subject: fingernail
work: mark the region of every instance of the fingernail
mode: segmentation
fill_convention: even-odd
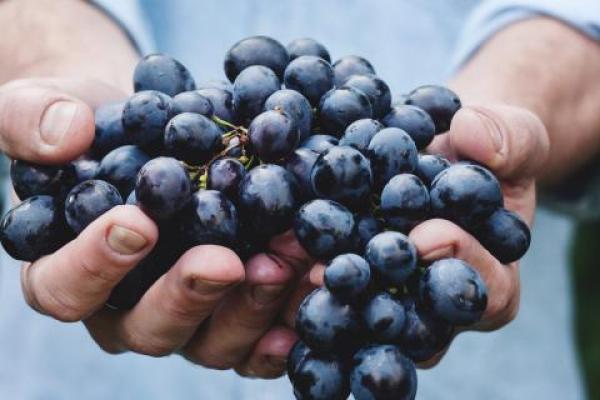
[[[454,253],[454,249],[453,246],[445,246],[447,247],[443,247],[432,250],[427,253],[421,257],[422,259],[427,260],[434,260],[444,258],[448,258],[453,257]]]
[[[222,291],[233,285],[231,282],[223,282],[204,280],[198,279],[194,279],[191,284],[191,288],[197,292],[201,294],[209,294]]]
[[[115,225],[110,228],[107,239],[107,242],[110,248],[116,252],[125,255],[132,255],[142,250],[148,243],[147,239],[133,230],[121,226]]]
[[[273,369],[280,370],[285,368],[287,363],[287,359],[286,357],[274,356],[267,356],[266,358],[267,362]]]
[[[50,105],[45,111],[42,117],[40,125],[40,132],[42,140],[49,145],[56,145],[62,141],[63,137],[71,125],[78,108],[78,104],[71,101],[59,101]]]
[[[268,304],[278,299],[281,295],[285,289],[285,285],[260,285],[253,288],[252,296],[255,301],[260,304]]]
[[[498,152],[502,149],[503,143],[504,138],[500,130],[500,127],[496,121],[492,118],[483,112],[468,110],[477,118],[478,118],[484,127],[495,151]]]

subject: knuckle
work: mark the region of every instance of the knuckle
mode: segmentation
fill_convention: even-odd
[[[75,301],[69,300],[53,291],[48,291],[46,295],[42,295],[37,298],[41,309],[44,313],[62,322],[75,322],[79,321],[84,317],[84,313],[76,303]]]
[[[202,366],[210,369],[221,370],[227,370],[233,367],[234,363],[232,362],[222,355],[216,354],[212,352],[207,350],[202,346],[198,347],[186,349],[184,353],[184,357],[189,361]]]
[[[126,348],[133,352],[153,357],[164,357],[170,355],[174,350],[173,346],[168,342],[166,340],[159,337],[146,335],[136,332],[128,332],[123,339]]]

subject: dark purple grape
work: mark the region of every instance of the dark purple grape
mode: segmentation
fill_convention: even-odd
[[[369,99],[364,93],[354,88],[345,87],[338,89],[333,89],[328,92],[321,98],[319,106],[319,123],[322,129],[339,137],[351,123],[357,120],[372,117],[373,113]]]
[[[287,373],[289,380],[293,381],[295,374],[303,360],[312,352],[305,343],[299,340],[294,344],[288,355],[286,366]]]
[[[78,183],[88,180],[95,179],[98,173],[100,164],[97,160],[89,158],[82,156],[76,160],[71,163],[75,169],[76,181]]]
[[[171,118],[175,116],[186,112],[200,114],[208,118],[212,117],[214,113],[214,108],[211,100],[201,94],[197,91],[190,91],[181,93],[173,97],[171,111]]]
[[[325,60],[316,56],[306,55],[297,58],[290,63],[285,70],[284,81],[286,88],[296,90],[306,97],[313,106],[318,105],[322,96],[334,87],[334,74],[331,65]]]
[[[69,193],[65,202],[65,215],[67,223],[76,234],[80,233],[92,222],[115,206],[123,204],[123,200],[119,192],[113,185],[101,180],[90,180],[77,184]]]
[[[195,90],[195,83],[190,73],[183,64],[172,57],[164,54],[152,54],[143,58],[135,68],[133,77],[134,83],[134,88],[136,92],[151,90],[158,91],[170,96],[174,96],[182,92]]]
[[[251,120],[259,114],[260,114],[268,97],[281,88],[279,79],[272,70],[266,67],[258,65],[253,65],[243,70],[237,77],[234,82],[233,91],[233,97],[234,107],[238,117],[243,123]]]
[[[499,182],[490,171],[478,165],[459,163],[451,166],[438,174],[432,183],[430,192],[432,212],[435,216],[452,221],[469,230],[474,229],[497,209],[503,206],[503,198]]]
[[[429,114],[419,107],[408,105],[394,106],[389,113],[381,120],[385,126],[398,128],[404,130],[413,140],[419,150],[425,149],[433,140],[435,133],[435,125]]]
[[[125,135],[122,119],[123,110],[125,103],[120,101],[119,103],[111,103],[99,106],[95,111],[95,136],[90,151],[96,158],[100,158],[117,147],[127,144],[127,139]]]
[[[367,153],[371,162],[371,166],[376,185],[381,188],[394,176],[400,173],[413,173],[416,169],[418,162],[418,152],[414,143],[408,134],[402,130],[397,128],[386,128],[379,131],[372,139],[368,147]]]
[[[76,171],[72,164],[68,164],[60,166],[40,165],[20,160],[13,160],[11,164],[10,173],[11,178],[14,189],[18,197],[22,200],[37,195],[49,195],[57,198],[63,198],[77,181]]]
[[[238,160],[233,158],[223,158],[213,161],[209,166],[207,176],[207,189],[218,190],[228,197],[232,201],[237,201],[239,194],[239,187],[242,180],[246,174],[246,169],[242,163]]]
[[[300,132],[300,140],[303,141],[310,135],[312,124],[312,109],[310,104],[304,96],[295,90],[283,89],[275,92],[270,96],[267,99],[264,107],[265,111],[270,110],[279,109],[291,116],[296,120],[298,128]]]
[[[316,134],[310,136],[299,145],[299,148],[305,148],[320,154],[333,147],[338,145],[338,138],[328,135],[320,134]]]
[[[294,366],[295,374],[290,379],[293,386],[296,399],[303,400],[346,400],[350,391],[348,373],[342,361],[331,356],[320,356],[310,351],[307,355],[302,358],[298,364]]]
[[[233,99],[233,89],[230,91],[217,88],[206,88],[196,91],[201,95],[209,99],[214,108],[214,116],[231,123],[237,123],[237,117],[234,106]]]
[[[402,334],[405,326],[406,314],[402,302],[396,299],[386,292],[380,292],[376,294],[367,302],[362,311],[364,323],[372,341],[382,344],[399,344],[402,338]]]
[[[430,203],[429,192],[427,188],[416,175],[409,174],[398,174],[389,181],[384,188],[381,194],[381,210],[387,226],[404,233],[407,233],[419,223],[425,220],[429,216],[430,210]]]
[[[369,286],[371,274],[369,264],[361,257],[355,254],[349,253],[345,253],[337,256],[327,264],[324,274],[324,281],[325,285],[332,295],[338,299],[345,302],[352,302],[352,300],[363,294]]]
[[[351,55],[345,56],[337,60],[333,65],[335,80],[334,82],[336,87],[340,87],[345,83],[347,79],[353,75],[367,75],[376,74],[375,70],[368,60],[358,56]]]
[[[170,118],[171,112],[172,100],[169,96],[157,91],[141,91],[130,97],[125,104],[122,117],[122,121],[128,143],[135,144],[144,147],[149,147],[153,148],[162,143],[165,128]]]
[[[211,159],[224,148],[222,136],[222,130],[211,120],[203,115],[187,112],[178,115],[171,119],[166,127],[164,134],[164,147],[166,152],[170,155],[191,165],[202,165]]]
[[[369,143],[376,133],[385,127],[378,121],[373,119],[368,118],[355,121],[347,127],[344,134],[340,140],[338,145],[353,146],[366,155]]]
[[[458,259],[449,258],[436,261],[429,267],[421,278],[419,289],[419,296],[422,303],[437,317],[444,320],[453,325],[469,326],[479,321],[487,306],[487,288],[478,272],[472,267],[463,261]]]
[[[4,249],[12,258],[23,261],[32,262],[45,255],[51,254],[67,243],[70,238],[65,223],[63,209],[57,205],[53,198],[49,196],[43,195],[30,197],[6,213],[0,223],[0,241]]]
[[[311,172],[312,189],[318,197],[334,200],[354,209],[364,207],[371,192],[373,180],[369,160],[358,150],[349,146],[335,146],[322,153],[317,160]]]
[[[248,130],[252,151],[262,160],[266,162],[274,162],[282,159],[291,154],[298,144],[300,133],[295,118],[289,115],[282,110],[270,110],[262,113],[252,120]]]
[[[253,36],[241,40],[232,46],[225,56],[224,67],[227,78],[232,82],[236,79],[243,70],[251,66],[262,66],[267,67],[273,71],[281,79],[285,69],[289,61],[289,57],[285,47],[275,40],[269,37],[263,36]]]
[[[295,326],[299,337],[315,352],[321,354],[329,354],[333,353],[342,354],[353,351],[361,341],[361,334],[360,316],[350,305],[342,303],[325,288],[318,288],[306,297],[298,309]]]
[[[483,222],[473,233],[474,235],[489,252],[502,263],[507,264],[518,260],[525,255],[529,247],[531,240],[531,235],[528,225],[521,218],[518,214],[503,208],[499,208],[487,218]]]
[[[245,224],[259,236],[264,237],[269,237],[283,232],[291,227],[298,200],[298,188],[294,178],[290,173],[280,166],[271,164],[265,164],[254,168],[247,173],[240,184],[239,204],[240,208],[240,214]]]
[[[299,185],[301,198],[306,200],[314,198],[315,196],[310,178],[310,174],[315,163],[319,155],[315,152],[307,148],[298,148],[288,157],[285,164],[285,168],[294,175]]]
[[[451,165],[449,161],[445,158],[439,155],[434,155],[424,154],[419,156],[418,164],[415,173],[426,185],[430,186],[434,179],[439,173],[447,168]]]
[[[412,361],[403,355],[399,347],[391,345],[372,345],[360,350],[354,357],[353,368],[350,376],[351,390],[356,400],[415,400],[417,385],[416,369]]]
[[[225,80],[217,79],[212,79],[196,85],[198,92],[199,90],[210,89],[218,89],[227,91],[232,93],[233,90],[233,86],[231,82]]]
[[[434,85],[427,85],[417,88],[409,93],[404,104],[416,106],[424,110],[431,116],[436,128],[436,134],[440,134],[449,130],[451,121],[454,115],[461,107],[461,102],[458,96],[452,91],[446,87]]]
[[[348,87],[352,87],[366,94],[372,106],[374,118],[379,119],[383,117],[390,112],[391,104],[391,93],[388,85],[380,78],[374,75],[352,75],[344,82],[344,86]]]
[[[97,178],[106,181],[116,187],[119,191],[124,199],[130,192],[134,190],[138,172],[151,158],[137,146],[130,145],[126,145],[113,150],[104,157],[100,163]]]
[[[140,170],[137,177],[135,188],[136,197],[139,204],[143,210],[153,218],[157,220],[166,220],[174,216],[191,202],[192,198],[192,193],[191,182],[185,169],[180,162],[173,158],[167,157],[158,157],[147,162]]]
[[[322,260],[326,260],[338,254],[351,251],[353,246],[354,218],[351,212],[341,204],[330,200],[316,199],[304,204],[297,213],[294,224],[294,229],[296,237],[305,250],[314,258]]]
[[[409,241],[408,237],[401,233],[392,231],[387,231],[374,236],[369,242],[366,247],[365,258],[370,265],[374,276],[382,285],[390,286],[399,285],[405,282],[408,278],[416,269],[417,257],[416,247]]]
[[[328,51],[322,44],[311,38],[298,38],[289,43],[286,48],[289,55],[291,61],[301,56],[307,56],[309,55],[319,57],[330,63],[331,61],[330,55]]]
[[[363,254],[367,243],[375,236],[384,230],[384,226],[382,222],[369,214],[363,215],[355,216],[355,221],[356,221],[354,237],[355,249],[359,254]]]

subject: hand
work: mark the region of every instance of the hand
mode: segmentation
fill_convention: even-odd
[[[217,246],[197,246],[184,253],[171,269],[151,287],[138,304],[130,311],[112,311],[103,307],[114,286],[151,251],[159,236],[155,223],[135,206],[119,206],[106,213],[91,224],[75,239],[54,253],[24,266],[22,270],[22,287],[27,302],[37,311],[62,321],[72,322],[82,320],[92,336],[103,349],[112,353],[131,351],[154,356],[161,356],[177,352],[194,362],[213,368],[235,368],[253,376],[272,377],[282,374],[286,354],[296,338],[292,330],[276,326],[270,330],[298,274],[307,268],[308,258],[301,248],[290,243],[285,236],[273,240],[270,254],[256,255],[244,267],[233,251]],[[96,81],[57,79],[33,79],[12,82],[0,87],[0,147],[11,157],[39,163],[62,163],[70,161],[88,150],[94,136],[94,108],[101,104],[122,99],[126,94]]]

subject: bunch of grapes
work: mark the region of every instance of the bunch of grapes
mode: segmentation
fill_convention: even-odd
[[[158,224],[160,235],[155,249],[115,287],[106,305],[116,309],[130,309],[183,252],[196,245],[213,244],[231,247],[243,260],[263,250],[272,237],[292,228],[309,255],[326,263],[324,285],[306,297],[297,314],[296,329],[301,340],[292,348],[287,369],[297,399],[346,399],[351,391],[356,399],[414,399],[417,385],[414,362],[426,361],[446,347],[456,327],[470,326],[479,320],[487,305],[486,288],[476,269],[457,259],[443,259],[424,266],[406,235],[415,225],[432,217],[449,219],[473,234],[498,259],[506,264],[519,259],[529,247],[530,234],[526,224],[515,214],[504,209],[500,184],[491,172],[474,162],[463,161],[452,164],[440,155],[420,154],[437,135],[445,133],[462,102],[450,89],[433,85],[419,87],[392,104],[390,90],[366,58],[346,56],[332,64],[328,49],[312,39],[297,39],[285,47],[273,39],[259,35],[241,40],[227,52],[223,68],[230,82],[214,81],[199,87],[183,64],[165,54],[149,55],[139,62],[133,75],[135,93],[122,103],[104,105],[97,109],[95,138],[88,154],[66,165],[40,165],[13,159],[11,173],[14,190],[22,202],[2,217],[0,241],[12,258],[30,262],[59,249],[109,209],[124,203],[137,205]]]

